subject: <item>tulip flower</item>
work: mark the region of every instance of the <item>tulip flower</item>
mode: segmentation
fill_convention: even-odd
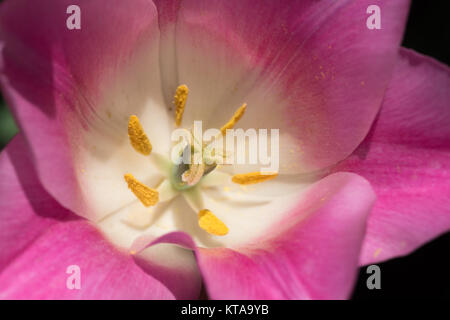
[[[203,287],[210,299],[346,299],[352,293],[358,267],[405,255],[450,229],[450,115],[449,68],[432,59],[400,47],[410,2],[380,0],[381,29],[367,28],[367,9],[374,1],[131,0],[39,0],[5,0],[0,6],[0,80],[2,92],[21,130],[0,155],[0,299],[197,299]],[[206,128],[229,129],[279,129],[279,171],[264,175],[253,165],[178,165],[169,160],[174,144],[170,136],[175,129],[189,131],[197,120]],[[79,27],[68,29],[69,5],[79,6]],[[206,143],[188,145],[195,151],[207,149]],[[77,286],[71,286],[73,270],[78,272]]]

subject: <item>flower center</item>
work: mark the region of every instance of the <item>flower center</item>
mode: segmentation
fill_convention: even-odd
[[[217,157],[223,157],[224,151],[221,156],[209,143],[196,140],[191,131],[183,129],[190,133],[189,142],[180,151],[177,155],[179,161],[171,162],[167,173],[168,179],[164,180],[156,189],[149,187],[129,173],[123,175],[128,187],[145,207],[149,208],[172,199],[182,192],[187,192],[195,189],[206,176],[213,173],[218,166]],[[152,155],[152,146],[137,116],[131,115],[129,119],[128,128],[129,139],[132,146],[137,152],[145,156]],[[224,236],[229,232],[228,227],[212,212],[208,208],[197,207],[193,203],[192,208],[197,211],[198,226],[211,235]],[[175,127],[181,126],[189,90],[186,85],[179,85],[174,96],[175,114]],[[233,183],[244,185],[258,183],[275,178],[278,174],[263,174],[259,172],[251,172],[230,177]],[[233,115],[227,123],[221,127],[220,132],[214,139],[221,139],[226,133],[228,129],[232,129],[243,116],[246,109],[245,102]],[[149,211],[146,217],[131,217],[130,224],[145,227],[151,220],[151,212]],[[216,184],[221,184],[222,179],[210,179]]]
[[[183,151],[180,155],[179,164],[173,164],[171,172],[171,182],[174,188],[178,190],[185,190],[193,187],[206,175],[214,170],[218,166],[215,163],[208,165],[202,160],[195,164],[195,159],[198,154],[202,154],[205,152],[205,148],[201,148],[201,151],[195,149],[195,146],[187,145]],[[188,163],[184,163],[183,159],[189,158],[190,153],[194,155]]]

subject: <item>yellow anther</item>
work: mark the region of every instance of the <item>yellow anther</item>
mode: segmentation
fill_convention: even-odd
[[[198,222],[199,226],[207,232],[214,235],[223,236],[227,234],[229,230],[227,226],[219,219],[209,210],[207,209],[202,209],[198,214]]]
[[[180,85],[176,90],[175,97],[174,95],[175,115],[175,120],[176,126],[180,126],[181,124],[182,118],[184,111],[188,95],[188,87],[185,85]]]
[[[221,128],[221,132],[223,136],[224,135],[226,134],[226,130],[229,129],[233,128],[235,125],[242,117],[243,116],[246,109],[246,104],[244,103],[234,114],[232,118]]]
[[[155,205],[159,200],[159,195],[158,191],[150,188],[144,184],[140,182],[131,174],[125,174],[124,177],[128,185],[128,187],[135,195],[139,199],[143,205],[147,207]]]
[[[237,174],[232,177],[232,181],[237,184],[246,185],[259,183],[273,179],[278,175],[277,173],[269,174],[263,174],[259,172],[254,172],[250,173],[242,174]]]
[[[149,139],[146,135],[140,122],[137,116],[131,115],[129,119],[128,128],[128,133],[131,144],[136,151],[144,155],[149,155],[152,150],[152,146]]]

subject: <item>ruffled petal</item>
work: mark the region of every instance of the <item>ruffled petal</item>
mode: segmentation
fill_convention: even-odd
[[[47,237],[46,233],[49,229],[60,223],[81,218],[61,206],[58,202],[47,193],[40,183],[30,159],[29,149],[23,136],[19,133],[0,154],[0,272],[11,264],[14,265],[15,259],[19,260],[24,259],[21,255],[28,257],[28,250],[41,245],[33,243],[42,241],[41,237]],[[191,251],[169,245],[162,245],[157,248],[150,248],[140,254],[133,257],[137,265],[168,288],[177,299],[197,299],[200,293],[201,281],[195,261]],[[18,270],[14,269],[18,274],[9,274],[12,279],[28,276],[30,271],[24,269]],[[14,293],[14,297],[29,298],[34,297],[28,291],[18,293]],[[39,297],[49,297],[54,294],[50,289],[49,292],[41,292]],[[67,298],[97,298],[92,296],[83,296],[63,296]],[[78,228],[74,228],[73,233],[78,232]],[[35,279],[32,281],[42,281],[42,279]],[[40,274],[32,277],[40,278]],[[64,236],[62,233],[54,236]],[[60,258],[48,257],[54,260]],[[81,237],[81,234],[74,237]],[[8,269],[4,272],[8,274]]]
[[[162,283],[172,292],[177,299],[196,299],[199,297],[201,288],[201,278],[193,252],[189,250],[172,245],[164,245],[152,246],[141,252],[137,249],[142,242],[148,243],[152,240],[175,229],[176,230],[183,229],[187,226],[179,226],[179,217],[189,215],[186,217],[195,219],[195,216],[190,217],[188,212],[181,210],[171,212],[169,203],[164,203],[160,207],[150,210],[146,208],[137,200],[135,203],[104,219],[95,225],[99,228],[105,237],[115,245],[129,252],[140,267]],[[130,224],[129,214],[145,216],[149,221],[149,225],[143,226]],[[171,228],[167,228],[165,220],[174,221],[177,223]]]
[[[356,172],[369,180],[374,187],[378,198],[368,223],[368,228],[360,261],[362,265],[373,263],[408,254],[420,246],[441,234],[450,230],[450,125],[450,75],[449,68],[432,59],[403,48],[400,52],[400,58],[387,91],[380,114],[370,134],[352,156],[337,167],[337,171],[344,170]]]
[[[160,282],[141,269],[127,252],[123,252],[114,247],[106,241],[96,228],[86,221],[78,221],[57,224],[53,226],[35,242],[0,274],[0,298],[5,299],[173,299],[174,295]]]
[[[356,175],[348,173],[337,173],[324,178],[312,186],[304,200],[287,216],[265,236],[251,244],[237,249],[225,248],[216,248],[212,249],[196,248],[196,254],[209,296],[214,299],[342,299],[348,297],[351,292],[357,271],[359,254],[364,235],[366,220],[375,198],[372,190],[367,181]],[[194,241],[185,233],[175,232],[164,236],[148,244],[167,243],[177,244],[184,247],[195,249]]]
[[[131,247],[131,251],[137,264],[156,279],[160,281],[174,294],[175,298],[183,300],[188,299],[199,299],[202,285],[201,276],[197,266],[193,251],[173,244],[156,243],[142,251],[140,251],[142,243],[148,244],[157,237],[149,236],[141,236],[135,240]]]

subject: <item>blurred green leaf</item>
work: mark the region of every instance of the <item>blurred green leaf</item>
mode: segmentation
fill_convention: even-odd
[[[12,116],[6,105],[0,95],[0,150],[4,148],[6,145],[18,131],[18,129]]]

